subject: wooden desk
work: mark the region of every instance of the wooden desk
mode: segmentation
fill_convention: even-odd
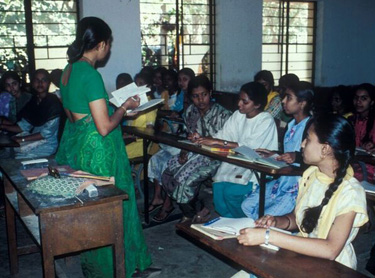
[[[254,170],[260,186],[259,205],[259,214],[261,217],[264,213],[265,195],[266,176],[269,175],[275,176],[282,175],[294,176],[303,174],[301,170],[292,166],[279,169],[272,168],[258,164],[229,158],[224,154],[216,153],[205,150],[197,146],[179,142],[178,140],[187,139],[182,137],[161,132],[156,132],[155,130],[148,128],[141,128],[126,126],[123,127],[123,132],[137,136],[143,139],[143,153],[147,154],[148,144],[152,141],[166,144],[171,146],[207,156],[213,159],[222,161],[237,165],[246,168]],[[144,178],[144,200],[145,222],[149,224],[148,201],[149,196],[148,183],[148,179]],[[147,169],[148,167],[148,156],[149,155],[144,155],[144,177],[148,177]]]
[[[313,277],[326,278],[363,278],[368,276],[362,274],[337,262],[303,255],[290,251],[282,249],[278,251],[274,251],[257,246],[245,246],[238,244],[237,239],[215,240],[197,231],[190,228],[190,223],[182,223],[175,225],[178,231],[189,239],[200,243],[205,249],[213,251],[224,258],[227,261],[233,262],[245,271],[253,273],[259,277],[268,278],[282,278],[286,277],[293,278],[309,278]]]
[[[9,159],[0,161],[0,165],[4,180],[6,219],[11,276],[18,273],[18,256],[35,252],[41,251],[44,277],[55,277],[54,257],[80,251],[105,246],[113,246],[115,277],[125,277],[123,230],[123,218],[122,201],[128,199],[128,195],[113,185],[98,188],[99,197],[89,198],[86,193],[79,196],[83,203],[75,198],[67,199],[40,195],[27,190],[27,180],[20,174],[21,164],[19,160]],[[15,220],[16,215],[31,235],[36,245],[18,247]],[[54,165],[52,158],[49,164]]]
[[[14,140],[7,134],[0,133],[0,148],[9,147],[19,147],[20,145],[19,143]]]

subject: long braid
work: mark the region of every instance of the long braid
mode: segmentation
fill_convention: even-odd
[[[313,123],[320,142],[328,142],[332,149],[336,160],[338,163],[338,167],[335,172],[336,175],[334,181],[330,184],[320,205],[318,206],[306,209],[304,215],[301,226],[302,230],[307,233],[311,233],[316,227],[321,213],[324,206],[328,204],[331,198],[343,181],[346,174],[347,169],[354,154],[355,145],[354,134],[352,127],[344,118],[336,116],[327,115],[321,116],[314,119]],[[341,128],[337,127],[341,124]]]

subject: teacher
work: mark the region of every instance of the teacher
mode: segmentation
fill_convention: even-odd
[[[89,172],[96,175],[115,177],[115,185],[129,194],[129,200],[123,203],[124,246],[126,253],[125,259],[126,277],[131,277],[135,270],[142,271],[151,264],[151,258],[148,252],[137,211],[135,193],[128,159],[125,149],[119,124],[127,110],[136,108],[140,102],[138,97],[128,98],[115,112],[110,108],[108,98],[101,75],[95,68],[97,62],[105,60],[111,48],[112,32],[109,26],[101,19],[94,17],[87,17],[78,22],[76,38],[67,51],[69,62],[63,73],[60,86],[63,105],[68,118],[65,127],[56,159],[59,164],[68,164],[73,168]],[[105,247],[81,253],[82,269],[85,277],[113,277],[113,263],[111,247]]]

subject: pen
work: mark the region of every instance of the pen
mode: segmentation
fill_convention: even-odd
[[[216,218],[211,220],[203,224],[203,226],[207,226],[216,222],[220,220],[220,217],[218,217]]]

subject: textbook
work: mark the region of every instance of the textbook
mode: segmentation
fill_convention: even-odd
[[[240,230],[247,228],[255,228],[255,223],[253,219],[249,218],[232,218],[218,217],[206,223],[202,224],[192,224],[191,228],[196,230],[216,240],[221,240],[225,239],[236,238],[240,234]],[[265,245],[267,244],[262,244],[259,246],[269,249],[277,251],[279,250],[279,247],[271,244]],[[291,234],[291,232],[273,227],[270,227],[270,230],[272,230],[288,234]]]
[[[232,150],[236,153],[232,154],[229,154],[228,157],[229,158],[245,161],[261,164],[267,166],[278,169],[289,166],[286,162],[276,160],[277,154],[267,157],[263,157],[259,155],[256,151],[246,146],[241,146],[234,149]]]
[[[232,154],[236,153],[232,150],[234,149],[220,147],[214,146],[201,145],[197,143],[195,143],[187,139],[182,139],[184,140],[178,140],[178,142],[182,143],[196,146],[201,148],[205,150],[207,150],[213,152],[228,153]]]
[[[133,110],[129,110],[126,112],[138,112],[143,111],[156,105],[163,102],[165,100],[163,99],[154,99],[149,101],[147,96],[147,92],[151,91],[150,90],[146,85],[138,87],[134,82],[130,84],[117,90],[112,92],[112,97],[109,101],[114,105],[119,108],[129,97],[132,97],[136,95],[140,98],[140,103],[139,107],[138,107]]]

